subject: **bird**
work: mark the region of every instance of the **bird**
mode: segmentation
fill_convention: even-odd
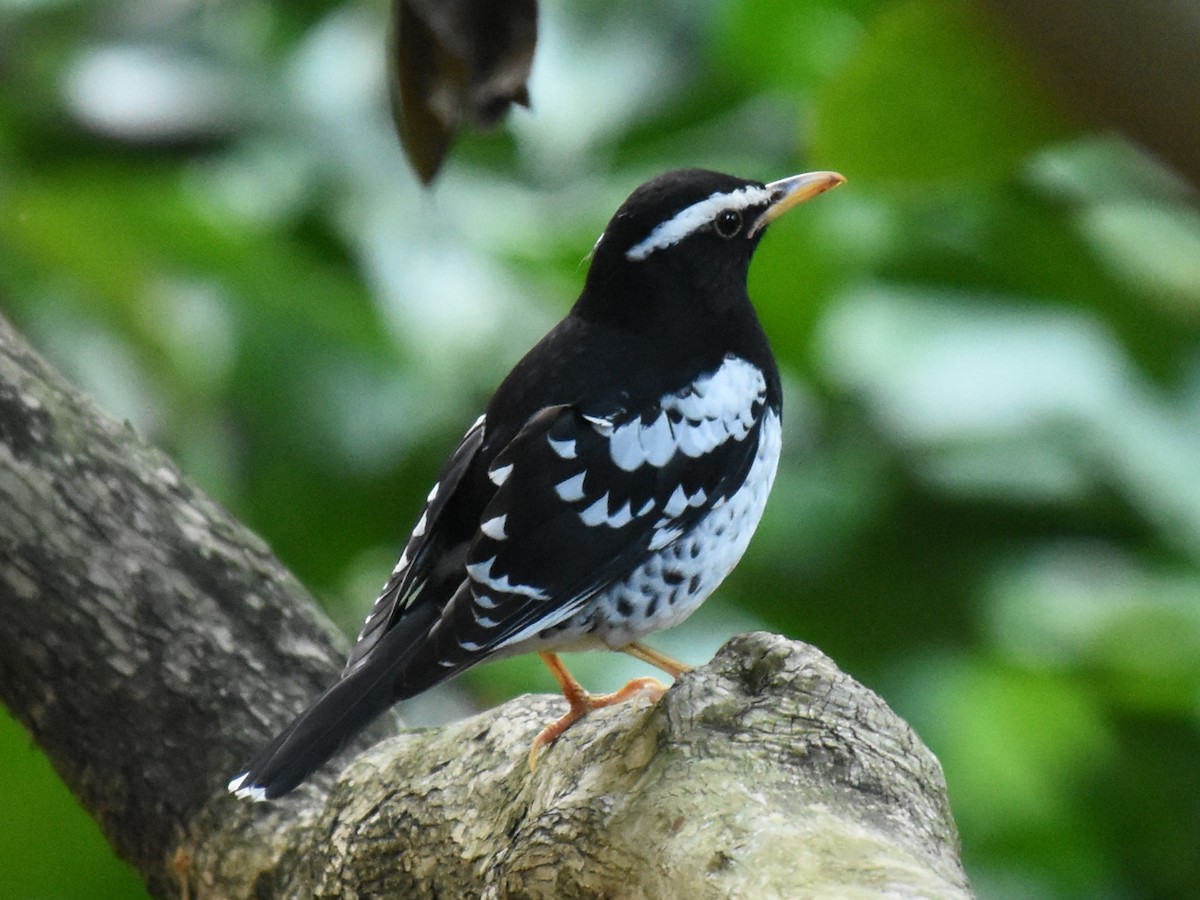
[[[294,789],[383,711],[486,660],[538,652],[562,688],[570,709],[539,734],[529,754],[532,769],[540,752],[589,711],[647,692],[657,699],[667,689],[652,678],[637,679],[613,694],[591,695],[572,676],[557,654],[566,650],[607,649],[624,652],[678,677],[689,668],[643,643],[645,636],[681,623],[712,593],[740,560],[762,515],[780,457],[782,397],[779,369],[746,287],[751,259],[768,225],[796,205],[845,182],[838,172],[812,172],[764,183],[698,168],[660,174],[633,191],[596,241],[581,294],[569,312],[513,368],[442,467],[401,555],[367,617],[340,678],[251,760],[227,786],[237,797],[272,800]]]

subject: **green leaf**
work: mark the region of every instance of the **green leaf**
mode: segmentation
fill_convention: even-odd
[[[813,156],[836,166],[853,181],[866,178],[918,182],[952,179],[1003,179],[1034,149],[1063,133],[1063,125],[1035,84],[1024,62],[973,6],[933,0],[917,0],[887,8],[875,21],[857,54],[839,75],[828,81],[818,95]]]

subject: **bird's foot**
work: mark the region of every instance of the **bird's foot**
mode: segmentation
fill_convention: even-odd
[[[529,765],[531,772],[536,771],[538,759],[541,749],[554,743],[565,731],[591,711],[624,702],[642,694],[650,696],[655,702],[666,693],[667,687],[655,678],[645,677],[632,680],[619,690],[613,693],[596,695],[589,694],[570,674],[555,653],[541,652],[542,657],[559,683],[569,704],[569,709],[562,717],[545,727],[535,740],[529,754]]]
[[[632,680],[619,690],[608,694],[593,695],[583,691],[577,696],[566,695],[571,708],[561,717],[545,727],[535,740],[529,754],[529,764],[531,772],[536,772],[538,759],[541,749],[552,744],[568,729],[589,712],[626,701],[643,694],[651,697],[655,703],[667,692],[668,687],[653,677],[644,677]]]
[[[620,648],[622,652],[665,671],[675,678],[692,670],[690,666],[675,659],[640,642],[634,642]]]

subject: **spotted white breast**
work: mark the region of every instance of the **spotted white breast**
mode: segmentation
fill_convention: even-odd
[[[726,500],[712,509],[693,529],[659,550],[629,576],[596,598],[587,616],[590,631],[608,647],[620,648],[653,632],[670,628],[682,622],[715,590],[741,559],[761,518],[776,474],[781,446],[781,423],[778,415],[769,409],[764,415],[755,459],[742,486]]]
[[[602,644],[616,649],[652,633],[680,624],[719,586],[741,558],[762,516],[777,469],[781,446],[781,421],[776,411],[765,409],[762,416],[754,458],[744,482],[734,493],[713,503],[711,509],[686,532],[672,527],[671,520],[687,501],[673,496],[659,514],[651,555],[630,574],[593,597],[581,610],[556,622],[545,622],[511,638],[505,651],[519,653],[537,649],[584,649]],[[655,444],[642,445],[650,462]],[[641,429],[653,433],[653,423]],[[737,440],[745,440],[746,431]]]

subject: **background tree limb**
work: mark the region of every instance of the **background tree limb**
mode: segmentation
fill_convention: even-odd
[[[246,756],[336,675],[345,642],[263,543],[189,483],[165,456],[101,415],[0,321],[0,692],[107,835],[159,896],[770,896],[969,896],[940,766],[911,730],[878,699],[811,647],[761,633],[733,638],[710,664],[688,675],[654,708],[638,702],[591,715],[545,754],[535,775],[524,761],[534,734],[562,705],[552,698],[526,697],[446,728],[401,734],[359,755],[337,779],[327,770],[287,800],[254,806],[229,797],[223,784]],[[358,741],[360,749],[396,727],[386,720]]]

